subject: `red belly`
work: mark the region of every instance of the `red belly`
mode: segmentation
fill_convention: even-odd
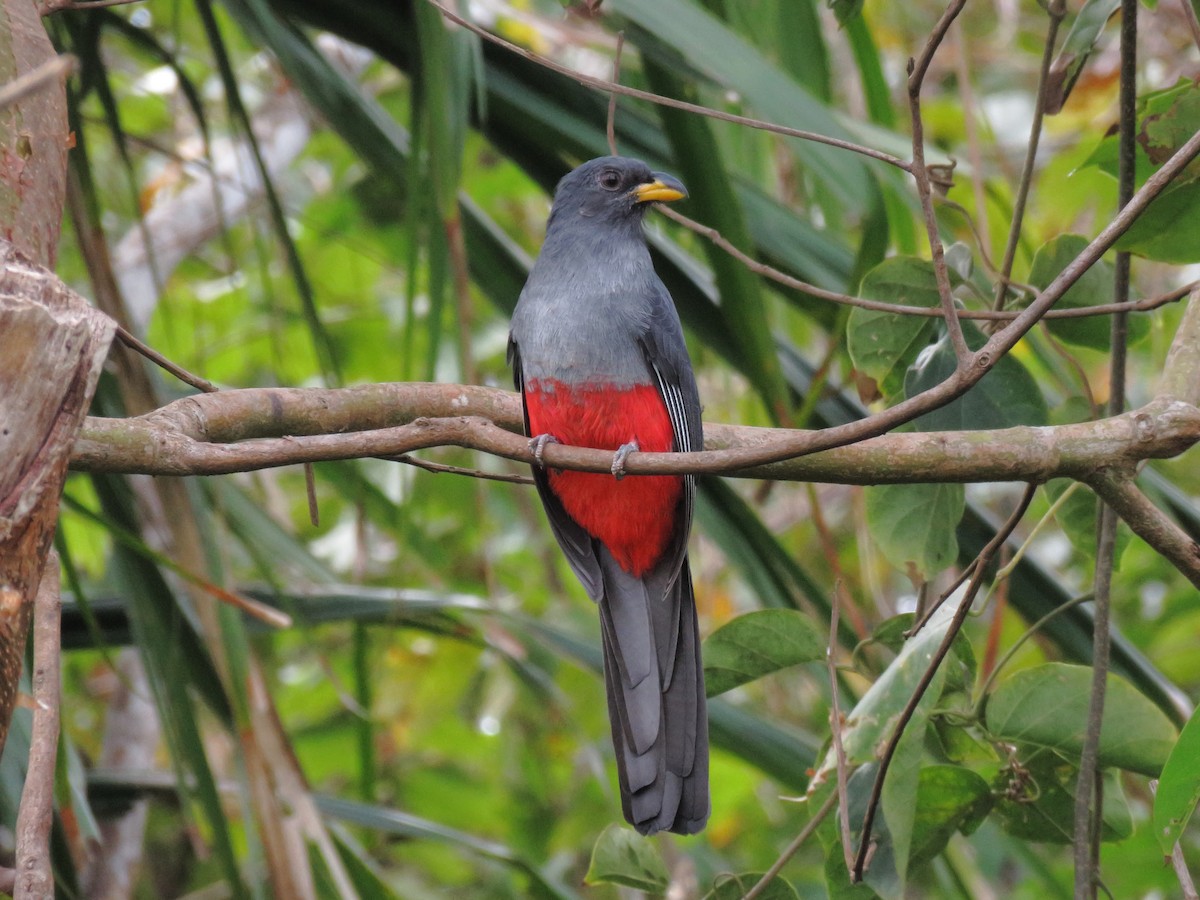
[[[590,534],[601,541],[623,569],[638,577],[659,561],[670,542],[682,489],[681,476],[631,476],[618,481],[612,475],[553,470],[547,470],[550,487],[568,514]],[[563,444],[613,450],[634,440],[643,452],[672,451],[674,435],[669,416],[658,390],[652,385],[615,388],[610,386],[574,387],[555,382],[532,382],[526,385],[525,398],[531,436],[550,434]]]

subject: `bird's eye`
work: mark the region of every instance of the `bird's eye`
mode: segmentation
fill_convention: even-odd
[[[613,169],[603,170],[599,177],[599,184],[605,189],[611,191],[618,190],[622,184],[622,179],[620,173]]]

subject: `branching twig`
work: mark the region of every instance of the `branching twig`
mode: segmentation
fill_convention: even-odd
[[[13,895],[16,900],[37,900],[55,895],[49,843],[54,813],[55,767],[59,732],[60,652],[60,619],[59,560],[56,552],[50,551],[35,601],[34,616],[34,657],[32,679],[34,708],[27,775],[22,792],[16,828],[16,882]]]
[[[1036,485],[1029,484],[1017,507],[1009,518],[980,552],[974,563],[974,573],[943,638],[900,716],[879,761],[879,768],[874,781],[864,817],[859,847],[851,874],[852,881],[856,883],[863,879],[871,843],[871,833],[882,795],[884,780],[904,732],[916,711],[926,691],[957,636],[977,594],[989,564],[1019,523],[1036,493]]]
[[[661,206],[658,211],[663,215],[707,239],[736,259],[751,271],[784,286],[813,297],[841,305],[894,314],[931,318],[945,318],[945,310],[941,307],[919,307],[872,300],[825,289],[789,275],[750,256],[730,242],[716,229],[692,219],[672,208]],[[1156,296],[1128,302],[1049,310],[1044,314],[1043,319],[1083,318],[1126,311],[1149,311],[1181,299],[1200,284],[1193,282]],[[1019,311],[990,310],[955,310],[959,319],[998,321],[1010,321],[1018,317]],[[1034,291],[1035,300],[1041,294]]]
[[[957,316],[933,201],[933,192],[924,154],[923,118],[921,114],[920,95],[925,75],[933,56],[949,28],[965,4],[966,0],[952,0],[929,37],[918,59],[909,63],[908,91],[912,137],[912,163],[909,170],[915,180],[919,199],[922,207],[940,301],[950,342],[954,349],[959,371],[966,369],[971,364],[971,354]]]
[[[213,383],[199,376],[195,375],[172,361],[139,339],[123,326],[118,326],[116,336],[123,344],[136,352],[185,383],[203,392],[210,393],[220,390]]]
[[[513,473],[495,473],[438,463],[422,459],[406,454],[380,457],[379,458],[412,466],[436,474],[455,474],[485,480],[517,484],[535,484],[534,480],[531,476]]]
[[[606,134],[609,151],[612,156],[619,156],[615,133],[615,119],[618,95],[616,91],[610,92],[606,121]],[[618,31],[616,38],[616,47],[614,53],[611,81],[615,84],[620,84],[620,67],[625,35],[623,31]]]
[[[1028,194],[1031,184],[1047,101],[1048,74],[1052,64],[1058,29],[1065,14],[1065,0],[1053,0],[1046,7],[1049,19],[1039,76],[1034,113],[1026,155],[1014,204],[1011,223],[997,285],[994,307],[997,311],[1003,310],[1006,300],[1006,295],[1021,231]]]
[[[840,139],[812,132],[780,125],[703,106],[628,87],[584,74],[501,38],[447,8],[436,0],[427,0],[447,19],[488,41],[550,70],[566,76],[588,87],[604,92],[626,96],[747,127],[818,143],[861,154],[896,167],[904,171],[910,171],[910,164],[888,153]]]
[[[529,464],[534,458],[523,436],[519,399],[510,392],[476,386],[381,383],[346,389],[242,389],[184,398],[145,416],[124,419],[88,418],[75,447],[71,466],[78,471],[187,476],[227,474],[309,462],[396,455],[439,446],[460,446]],[[630,474],[722,474],[746,477],[856,484],[929,482],[1044,481],[1054,477],[1088,478],[1101,468],[1175,456],[1200,441],[1200,409],[1170,398],[1159,398],[1139,410],[1103,420],[1051,427],[1025,427],[965,432],[921,432],[884,435],[833,451],[764,466],[754,465],[767,448],[789,444],[819,432],[706,423],[706,451],[687,453],[640,453],[630,456]],[[546,463],[558,469],[611,472],[611,451],[552,444],[543,450]]]
[[[1200,588],[1200,546],[1172,520],[1149,500],[1133,481],[1129,473],[1114,469],[1105,469],[1086,480],[1104,503],[1112,507],[1134,532],[1169,561],[1196,586]]]

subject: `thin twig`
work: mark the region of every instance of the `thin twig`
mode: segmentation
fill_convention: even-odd
[[[659,206],[659,213],[710,241],[755,273],[782,285],[815,298],[851,307],[900,315],[933,318],[945,318],[946,313],[943,307],[919,307],[872,300],[825,289],[789,275],[750,256],[728,240],[716,229],[692,219],[672,208]],[[1084,318],[1126,311],[1131,312],[1150,311],[1183,298],[1200,283],[1193,282],[1153,297],[1127,302],[1061,309],[1049,309],[1042,317],[1048,319]],[[957,319],[997,321],[1011,321],[1021,314],[1018,310],[956,310]],[[1040,295],[1040,291],[1030,290],[1036,300]]]
[[[172,571],[186,581],[213,598],[236,608],[272,627],[281,628],[291,627],[293,621],[290,615],[269,605],[231,590],[227,590],[198,575],[166,555],[149,547],[136,535],[121,528],[112,522],[104,522],[98,513],[68,496],[64,496],[63,502],[78,513],[96,522],[103,524],[113,538],[133,551]]]
[[[1176,842],[1173,846],[1171,856],[1171,864],[1182,889],[1184,900],[1200,900],[1180,844]]]
[[[940,301],[949,338],[955,353],[958,370],[965,370],[970,364],[972,356],[958,318],[944,255],[944,251],[933,203],[933,190],[924,154],[923,118],[921,112],[920,96],[924,79],[933,56],[949,28],[965,4],[966,0],[952,0],[935,26],[917,61],[910,60],[908,84],[908,91],[912,137],[912,163],[909,170],[915,180],[926,228]]]
[[[812,816],[803,828],[756,884],[743,896],[740,900],[756,900],[766,889],[786,864],[812,834],[830,811],[837,800],[837,794],[832,792],[822,805]]]
[[[515,473],[492,473],[477,469],[472,469],[428,461],[413,456],[408,453],[399,455],[381,456],[377,458],[409,465],[436,474],[455,474],[485,480],[517,484],[535,484],[534,480],[531,476]]]
[[[220,389],[208,380],[195,375],[167,358],[139,339],[123,326],[118,326],[116,336],[125,345],[185,383],[203,392],[210,393],[216,392]]]
[[[1036,484],[1029,484],[1015,510],[978,555],[974,563],[974,574],[943,638],[899,718],[879,761],[879,766],[864,816],[858,851],[851,874],[851,880],[857,884],[863,879],[870,850],[873,825],[881,800],[884,781],[901,739],[942,662],[949,651],[967,616],[991,561],[1016,528],[1036,493]]]
[[[66,77],[74,71],[77,61],[75,57],[69,54],[64,54],[49,59],[30,71],[12,80],[0,88],[0,109],[4,109]]]
[[[1179,4],[1182,9],[1194,42],[1200,48],[1200,18],[1198,18],[1196,10],[1191,0],[1179,0]]]
[[[1081,752],[1074,809],[1074,882],[1076,898],[1095,897],[1099,874],[1099,844],[1102,801],[1098,758],[1110,656],[1111,587],[1116,560],[1117,512],[1101,498],[1097,522],[1097,550],[1095,559],[1092,674],[1087,723]],[[1137,103],[1137,0],[1121,0],[1118,181],[1118,213],[1134,198],[1136,151]],[[1111,319],[1109,377],[1110,385],[1109,414],[1120,414],[1125,408],[1126,356],[1128,337],[1127,315],[1122,313]],[[1128,298],[1131,260],[1129,252],[1118,252],[1114,268],[1114,299],[1119,302]]]
[[[49,845],[54,813],[54,788],[60,714],[60,575],[58,555],[52,550],[47,557],[34,608],[34,657],[32,679],[34,706],[27,773],[22,793],[16,828],[16,865],[17,877],[13,895],[16,900],[37,900],[54,895],[54,879]]]
[[[1075,897],[1080,898],[1095,898],[1098,863],[1091,837],[1094,829],[1099,829],[1100,804],[1097,799],[1098,751],[1107,683],[1110,644],[1109,630],[1112,575],[1115,558],[1115,541],[1117,517],[1111,506],[1103,502],[1099,505],[1097,553],[1095,561],[1092,676],[1088,715],[1079,765],[1074,812],[1074,835]]]
[[[303,466],[307,504],[310,523],[314,528],[320,526],[319,507],[316,493],[315,474],[312,462],[306,462]]]
[[[568,77],[585,86],[608,93],[613,93],[760,130],[823,144],[866,156],[910,172],[910,164],[888,153],[848,141],[711,108],[620,85],[603,79],[591,77],[501,38],[449,9],[437,0],[427,0],[446,18],[487,41],[502,47],[536,64]]]
[[[617,106],[618,92],[612,91],[609,98],[606,121],[606,134],[609,151],[612,156],[619,156],[615,133],[615,118]],[[625,37],[624,31],[617,31],[611,80],[615,84],[620,84],[620,66]]]
[[[993,308],[998,311],[1003,309],[1021,231],[1027,199],[1031,185],[1047,102],[1048,74],[1052,64],[1058,29],[1065,14],[1065,0],[1053,0],[1046,8],[1050,20],[1044,45],[1035,104],[1035,111],[1021,176],[1015,200],[1011,223],[1001,268],[997,282],[997,290]]]
[[[107,8],[142,2],[142,0],[50,0],[39,10],[42,16],[65,10],[83,10]]]
[[[842,738],[842,727],[837,668],[834,657],[838,646],[838,631],[840,602],[842,585],[839,578],[835,582],[831,604],[830,636],[826,651],[827,670],[830,682],[831,700],[830,719],[832,742],[836,758],[836,794],[839,806],[839,824],[844,860],[848,873],[852,871],[854,859],[853,854],[853,841],[850,829],[847,785],[848,781],[848,763]]]

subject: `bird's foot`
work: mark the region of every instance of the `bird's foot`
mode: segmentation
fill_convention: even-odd
[[[560,443],[556,437],[548,433],[544,433],[534,437],[529,440],[529,447],[533,454],[536,463],[540,468],[544,468],[543,454],[547,445]]]
[[[614,455],[611,467],[611,472],[617,480],[621,480],[625,475],[625,463],[628,457],[631,453],[639,451],[640,447],[637,441],[633,440],[620,446],[616,451]]]

